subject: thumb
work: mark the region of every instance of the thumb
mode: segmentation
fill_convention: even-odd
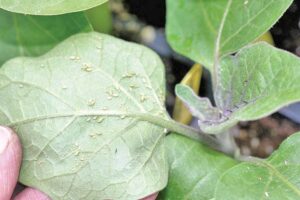
[[[50,200],[50,198],[46,196],[46,195],[39,191],[35,189],[31,188],[27,188],[24,190],[13,199],[16,200]]]
[[[3,200],[9,200],[12,194],[18,179],[20,165],[21,163],[22,152],[19,140],[17,136],[11,129],[4,127],[0,127],[0,199]]]
[[[157,198],[158,194],[159,193],[155,193],[151,195],[140,200],[155,200]]]

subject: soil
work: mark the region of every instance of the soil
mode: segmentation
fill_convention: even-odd
[[[250,155],[263,158],[268,157],[274,150],[278,148],[282,141],[292,134],[296,132],[300,131],[300,126],[285,118],[279,114],[274,114],[270,116],[256,121],[250,122],[243,122],[239,124],[239,133],[236,137],[236,141],[238,145],[241,149],[241,153],[244,155]]]
[[[112,0],[112,5],[114,16],[115,35],[124,39],[144,44],[154,39],[157,30],[163,30],[165,22],[166,9],[164,0],[126,0],[122,4],[120,0]],[[235,136],[237,143],[241,149],[242,154],[255,156],[264,158],[269,156],[279,146],[282,141],[290,135],[300,130],[300,125],[295,123],[277,113],[257,121],[239,123],[238,127],[239,131]],[[300,0],[295,0],[289,9],[270,31],[271,31],[276,46],[300,56],[300,4]],[[161,55],[166,67],[167,75],[167,85],[168,93],[166,105],[169,112],[172,112],[175,99],[174,90],[175,85],[182,79],[191,66],[191,62],[185,60],[173,55]],[[200,95],[205,96],[212,97],[209,73],[205,72],[201,82]]]

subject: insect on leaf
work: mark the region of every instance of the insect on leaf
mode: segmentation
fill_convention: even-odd
[[[155,118],[156,120],[169,119],[163,105],[165,94],[164,66],[158,56],[147,48],[98,33],[88,33],[75,35],[66,40],[45,55],[37,58],[17,58],[7,62],[0,70],[0,124],[12,127],[20,136],[24,150],[23,164],[21,169],[20,180],[23,184],[37,188],[49,195],[53,200],[68,199],[139,199],[158,191],[164,188],[167,182],[168,169],[165,154],[164,138],[165,134],[164,128],[153,123],[151,119]]]

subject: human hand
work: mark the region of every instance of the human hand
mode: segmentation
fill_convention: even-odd
[[[21,146],[19,140],[17,136],[11,129],[4,127],[0,127],[0,200],[7,200],[11,199],[18,179],[19,173],[22,157],[22,151]],[[27,188],[12,199],[17,200],[50,200],[46,195],[39,191],[35,189],[31,188]]]
[[[22,155],[22,151],[20,142],[17,136],[11,129],[4,127],[0,127],[0,200],[7,200],[11,199],[18,179],[20,166],[21,166]],[[41,192],[33,188],[27,188],[12,199],[17,200],[49,200],[51,199]],[[154,194],[150,196],[141,200],[155,200],[158,194]]]

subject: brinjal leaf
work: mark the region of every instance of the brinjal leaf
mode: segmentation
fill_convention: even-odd
[[[82,0],[78,1],[66,0],[0,0],[0,8],[13,12],[26,14],[39,15],[56,15],[74,12],[86,10],[97,6],[108,1],[109,0]]]
[[[258,43],[244,48],[233,56],[227,56],[221,59],[219,76],[215,94],[216,107],[212,107],[208,99],[198,97],[193,93],[191,89],[185,86],[177,86],[176,91],[177,95],[183,100],[192,112],[193,115],[199,119],[199,126],[205,133],[216,134],[222,132],[238,123],[240,121],[244,121],[255,120],[267,116],[285,106],[294,102],[300,101],[300,59],[292,54],[274,47],[266,43]]]
[[[293,200],[300,199],[300,133],[296,133],[283,142],[278,150],[273,153],[268,159],[264,160],[255,159],[251,162],[242,163],[230,169],[222,176],[218,182],[215,193],[215,200],[259,200]]]
[[[214,191],[218,180],[225,171],[237,164],[237,162],[224,154],[217,152],[208,147],[197,142],[182,136],[174,134],[172,134],[166,137],[166,143],[169,166],[170,166],[169,181],[167,186],[160,194],[158,200],[180,200],[184,199],[195,200],[203,199],[208,200],[214,197]]]
[[[192,114],[193,116],[197,117],[200,121],[204,121],[204,122],[208,120],[212,121],[213,120],[218,120],[220,117],[220,112],[218,108],[212,106],[211,101],[207,98],[202,98],[198,96],[197,95],[190,87],[181,84],[177,84],[175,88],[175,92],[178,97],[183,101],[188,108]]]
[[[38,56],[43,54],[65,39],[74,34],[81,32],[93,31],[88,21],[83,13],[76,13],[57,16],[33,16],[13,13],[0,9],[0,48],[0,66],[6,61],[12,58],[20,56]]]
[[[221,113],[219,121],[214,120],[203,122],[199,121],[200,128],[207,133],[216,133],[221,132],[241,121],[255,120],[270,115],[283,107],[294,102],[300,101],[300,59],[288,52],[276,48],[266,43],[258,43],[242,49],[238,54],[231,56],[227,56],[220,61],[221,69],[219,75],[219,82],[216,90],[215,99],[217,106]]]
[[[45,55],[35,58],[17,58],[7,62],[0,70],[0,124],[13,128],[21,138],[24,153],[20,179],[23,184],[37,188],[49,195],[53,200],[68,199],[138,199],[163,189],[167,183],[168,170],[164,142],[165,132],[163,128],[152,121],[160,121],[168,118],[163,104],[165,95],[164,67],[158,56],[147,48],[98,33],[88,33],[73,36],[63,42]]]
[[[184,85],[190,86],[191,88],[196,94],[199,93],[200,86],[202,74],[203,72],[203,68],[202,66],[198,64],[194,64],[191,68],[186,74],[180,83]],[[177,97],[176,97],[174,106],[173,111],[173,116],[172,116],[174,120],[187,125],[192,121],[192,117],[193,118],[191,113],[181,100]]]
[[[214,56],[218,57],[235,52],[244,46],[253,41],[268,30],[278,20],[291,4],[293,0],[187,0],[167,0],[167,34],[168,40],[173,48],[180,53],[204,65],[211,70],[214,62]]]

